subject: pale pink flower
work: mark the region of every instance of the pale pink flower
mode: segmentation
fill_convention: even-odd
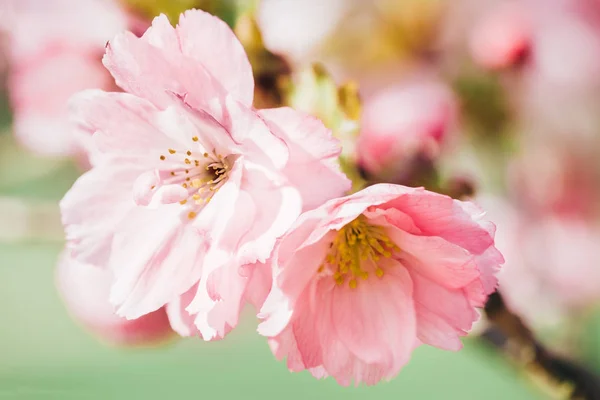
[[[500,290],[512,311],[524,318],[534,327],[548,327],[562,323],[571,315],[594,305],[600,300],[600,271],[597,266],[600,262],[600,253],[597,245],[600,240],[600,229],[592,222],[570,215],[546,214],[536,216],[516,209],[511,203],[492,197],[479,199],[497,222],[496,244],[507,260],[498,277],[500,282]]]
[[[340,145],[317,119],[287,108],[256,110],[252,109],[253,87],[252,70],[242,46],[224,22],[202,11],[193,10],[182,14],[178,26],[174,29],[162,14],[140,39],[129,33],[118,35],[107,47],[104,63],[126,93],[84,92],[73,99],[75,120],[80,130],[92,133],[98,156],[93,168],[77,181],[61,203],[69,247],[77,259],[110,268],[116,276],[110,299],[120,315],[134,319],[166,305],[175,328],[180,334],[200,334],[207,340],[223,337],[236,323],[241,303],[264,296],[245,291],[255,273],[255,263],[266,263],[277,238],[284,234],[303,208],[311,208],[348,190],[349,181],[339,170],[337,163]]]
[[[293,371],[308,369],[317,377],[331,375],[341,384],[359,383],[374,384],[383,379],[391,379],[407,363],[414,348],[423,343],[450,350],[457,350],[463,347],[459,338],[467,333],[478,316],[475,307],[481,307],[496,285],[495,275],[503,259],[494,246],[494,226],[482,217],[482,212],[473,205],[425,190],[387,184],[379,184],[347,197],[332,200],[317,209],[304,213],[281,241],[274,254],[274,285],[260,313],[265,320],[259,327],[259,333],[269,337],[272,350],[278,359],[287,358],[288,368]]]
[[[600,188],[597,183],[600,178],[600,173],[598,166],[597,147],[592,143],[572,138],[565,140],[555,139],[542,141],[529,138],[524,138],[521,144],[521,154],[512,160],[509,166],[507,177],[511,196],[518,205],[529,214],[543,218],[548,215],[556,214],[577,216],[579,218],[594,218],[598,210],[598,201],[600,197]]]
[[[381,91],[366,99],[361,118],[361,129],[357,147],[359,161],[362,167],[371,174],[391,176],[397,175],[418,155],[423,155],[429,158],[435,158],[451,130],[457,114],[456,101],[451,90],[442,83],[434,80],[421,79],[404,84],[397,84]]]
[[[599,122],[596,105],[600,100],[600,22],[597,17],[600,13],[600,3],[583,0],[576,0],[549,2],[538,0],[533,8],[532,13],[537,19],[535,35],[530,67],[527,72],[520,104],[523,117],[532,131],[539,132],[545,139],[552,134],[589,140],[596,137]],[[582,7],[587,2],[589,6]]]
[[[130,345],[149,344],[168,339],[174,334],[170,326],[164,307],[135,320],[130,320],[117,316],[113,307],[108,300],[108,296],[112,282],[111,271],[80,263],[63,254],[60,260],[56,274],[57,287],[63,300],[74,319],[99,338],[113,344]]]
[[[85,140],[74,135],[68,123],[67,101],[71,95],[83,89],[99,87],[112,88],[110,77],[102,67],[101,57],[106,41],[127,26],[124,12],[112,0],[52,0],[48,1],[18,0],[7,0],[9,14],[2,16],[7,18],[2,24],[8,33],[9,62],[10,66],[8,81],[9,94],[14,115],[14,131],[17,138],[25,147],[39,154],[54,156],[77,155],[83,151],[81,140]]]
[[[492,8],[490,12],[477,21],[470,38],[470,48],[473,59],[480,65],[486,68],[497,69],[510,67],[520,62],[529,51],[532,40],[531,23],[528,18],[528,9],[519,3],[508,2]]]

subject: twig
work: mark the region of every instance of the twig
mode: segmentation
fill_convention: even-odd
[[[482,337],[524,368],[535,379],[542,382],[552,390],[553,394],[560,394],[561,398],[593,400],[600,400],[600,377],[582,365],[557,355],[548,349],[536,339],[532,332],[520,318],[508,309],[500,293],[497,291],[489,297],[484,309],[491,325]]]

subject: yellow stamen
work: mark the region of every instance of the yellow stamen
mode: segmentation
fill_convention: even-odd
[[[333,272],[333,278],[338,285],[348,282],[349,288],[354,289],[358,286],[358,280],[368,280],[371,271],[378,278],[384,277],[384,271],[378,262],[383,258],[390,258],[396,252],[400,250],[389,238],[382,227],[369,224],[367,218],[361,215],[340,229],[332,242],[330,249],[318,271],[322,272],[327,268]]]

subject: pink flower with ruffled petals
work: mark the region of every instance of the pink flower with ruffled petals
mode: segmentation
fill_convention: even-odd
[[[68,120],[67,101],[73,94],[85,89],[98,87],[109,89],[113,87],[109,74],[102,68],[101,57],[106,41],[127,26],[127,19],[123,10],[114,1],[77,0],[51,0],[42,2],[29,0],[8,0],[10,15],[0,16],[6,18],[2,25],[8,32],[9,67],[8,86],[14,117],[14,131],[19,142],[35,153],[52,156],[66,156],[79,155],[85,151],[85,138],[74,135]]]
[[[133,345],[148,344],[163,341],[174,335],[164,307],[135,320],[128,320],[116,315],[113,307],[108,300],[108,296],[112,282],[112,276],[109,270],[80,263],[62,254],[56,274],[57,286],[61,296],[72,316],[92,333],[102,339],[114,344],[125,345]]]
[[[466,334],[478,317],[475,307],[481,307],[497,284],[495,275],[504,259],[494,246],[494,226],[482,218],[482,212],[473,205],[421,189],[381,183],[344,198],[331,200],[317,209],[304,213],[281,241],[273,257],[275,275],[273,288],[260,313],[263,320],[258,331],[269,338],[271,347],[278,360],[287,357],[288,368],[293,371],[308,369],[317,377],[331,375],[342,385],[364,382],[369,385],[391,378],[407,363],[414,348],[423,343],[450,350],[459,350],[462,345],[459,337]]]
[[[92,169],[77,181],[61,203],[69,247],[74,257],[94,265],[108,266],[116,276],[110,298],[119,315],[135,319],[166,305],[174,328],[182,335],[200,334],[207,340],[223,337],[237,322],[239,311],[244,302],[264,298],[263,293],[254,293],[253,288],[269,287],[270,275],[262,273],[263,264],[268,260],[277,239],[284,234],[303,209],[340,195],[349,188],[349,180],[340,172],[336,161],[341,146],[316,118],[286,108],[259,110],[252,109],[253,89],[252,70],[242,46],[224,22],[202,11],[192,10],[182,15],[176,28],[172,27],[164,15],[156,18],[141,39],[128,32],[117,36],[107,47],[104,63],[126,93],[83,92],[72,100],[75,123],[81,131],[92,132],[98,156]],[[263,276],[267,283],[250,284]],[[322,187],[314,192],[316,176]]]

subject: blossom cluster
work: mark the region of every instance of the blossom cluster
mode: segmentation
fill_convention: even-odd
[[[460,337],[466,335],[479,315],[477,311],[497,285],[496,274],[504,260],[494,245],[494,226],[476,205],[419,188],[381,182],[350,194],[351,182],[338,166],[342,145],[317,117],[288,107],[258,109],[253,106],[254,86],[253,70],[243,47],[225,22],[200,10],[184,12],[175,27],[161,14],[140,38],[130,32],[120,33],[107,43],[103,63],[122,92],[88,90],[76,94],[69,103],[75,132],[89,138],[90,169],[79,178],[60,203],[67,244],[61,260],[62,284],[80,286],[99,280],[107,283],[95,295],[114,309],[114,320],[160,330],[166,325],[181,336],[198,336],[207,341],[224,338],[236,326],[244,304],[253,304],[260,322],[257,332],[266,337],[276,358],[286,358],[290,371],[309,370],[316,378],[331,376],[341,384],[372,384],[394,377],[408,361],[415,346],[426,344],[449,350],[461,349]]]

